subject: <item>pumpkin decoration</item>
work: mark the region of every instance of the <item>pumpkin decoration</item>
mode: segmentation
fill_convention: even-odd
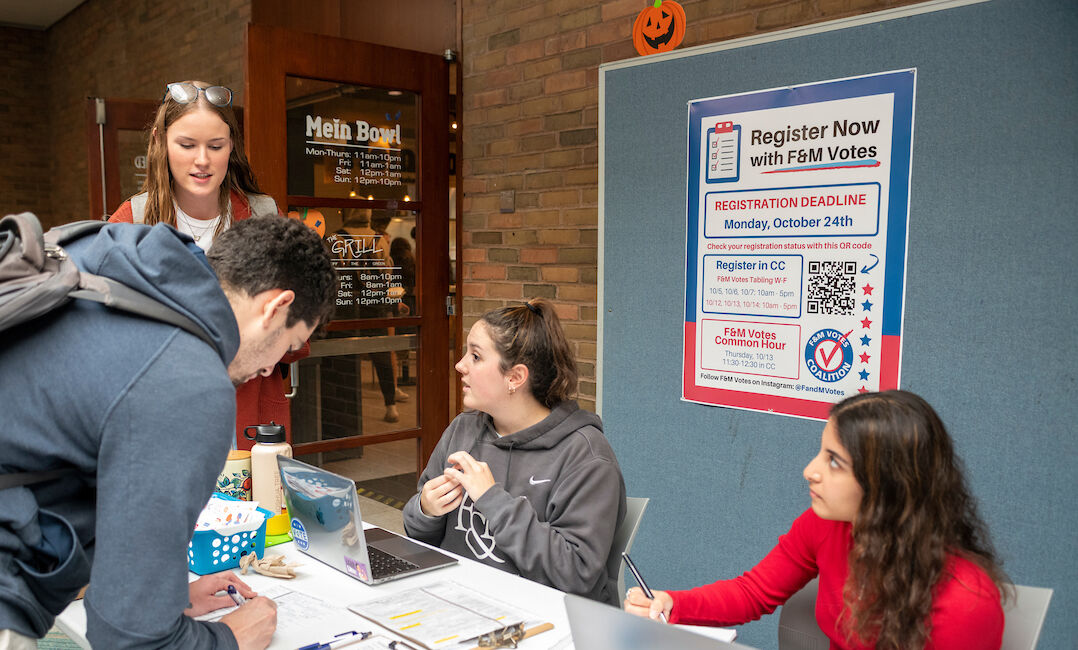
[[[685,12],[679,3],[670,0],[654,0],[653,5],[642,10],[634,22],[632,33],[635,48],[640,55],[645,55],[669,51],[678,46],[684,37],[686,26]]]
[[[291,211],[286,215],[290,218],[297,219],[318,233],[319,237],[324,237],[326,226],[325,219],[321,212],[315,209],[302,208],[302,211]]]

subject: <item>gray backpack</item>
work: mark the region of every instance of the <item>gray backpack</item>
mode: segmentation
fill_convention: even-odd
[[[28,212],[0,218],[0,333],[63,306],[73,297],[101,303],[109,307],[177,326],[214,345],[207,333],[189,318],[168,306],[113,279],[80,271],[64,250],[63,245],[82,237],[95,235],[106,223],[99,221],[80,221],[60,226],[43,233],[38,217]],[[50,480],[69,471],[62,469],[46,472],[0,475],[0,489]]]

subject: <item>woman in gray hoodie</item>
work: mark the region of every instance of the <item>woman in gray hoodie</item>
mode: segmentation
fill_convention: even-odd
[[[409,536],[560,590],[616,604],[616,578],[605,569],[616,529],[626,515],[625,489],[621,471],[596,414],[581,410],[573,398],[577,388],[577,367],[552,303],[541,298],[520,305],[492,310],[481,317],[469,332],[465,354],[455,367],[462,377],[465,412],[453,420],[445,431],[418,483],[419,491],[404,508],[404,526]]]

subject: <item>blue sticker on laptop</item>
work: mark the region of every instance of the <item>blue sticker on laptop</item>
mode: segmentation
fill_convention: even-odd
[[[291,529],[293,541],[296,547],[301,550],[307,550],[309,543],[308,538],[304,526],[297,518],[291,518]]]

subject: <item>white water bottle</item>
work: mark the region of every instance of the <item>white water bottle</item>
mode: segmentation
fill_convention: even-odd
[[[244,436],[256,443],[251,450],[252,500],[259,502],[259,506],[278,516],[284,508],[283,494],[277,460],[277,456],[282,455],[291,458],[293,454],[291,446],[286,442],[285,426],[272,422],[267,425],[257,425],[249,426],[244,429]],[[257,433],[253,436],[249,433],[253,428]]]

